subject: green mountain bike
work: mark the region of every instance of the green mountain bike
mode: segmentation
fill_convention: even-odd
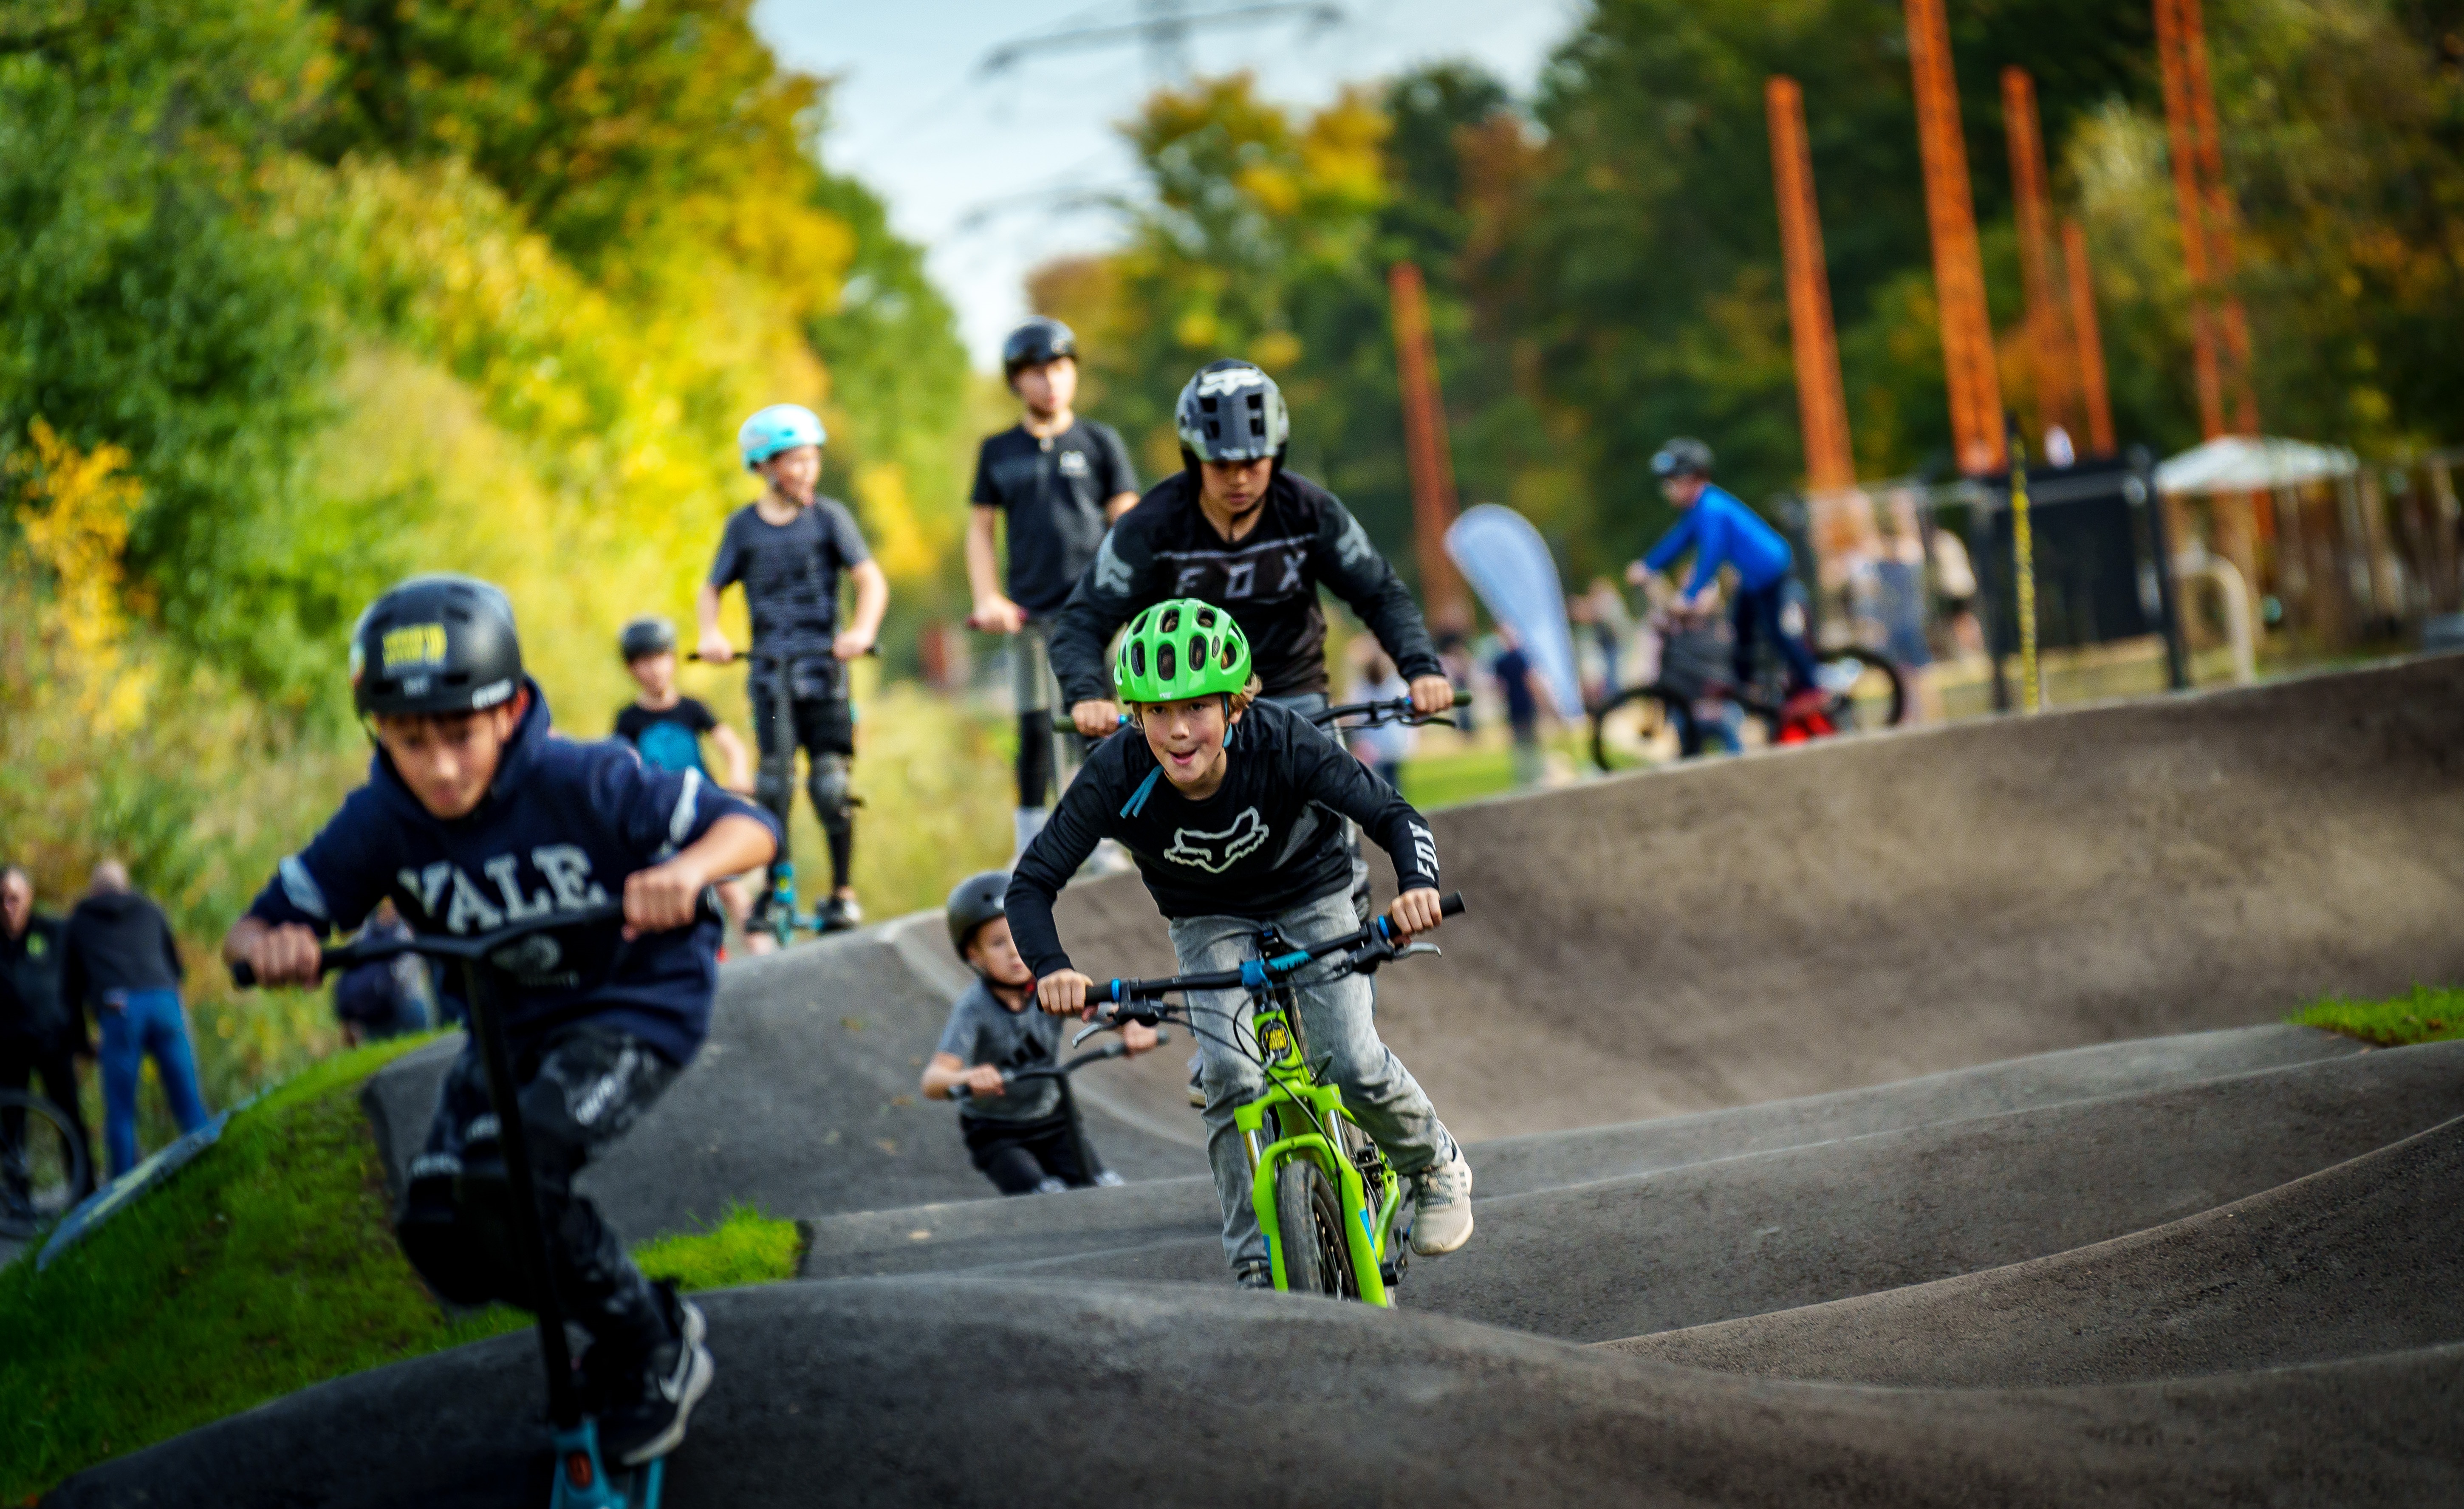
[[[1310,1061],[1292,980],[1306,965],[1340,953],[1339,971],[1372,974],[1386,962],[1441,951],[1426,943],[1398,944],[1383,915],[1363,928],[1329,941],[1294,948],[1269,924],[1257,933],[1257,955],[1234,970],[1095,984],[1088,994],[1097,1017],[1072,1043],[1126,1023],[1173,1021],[1258,1063],[1267,1083],[1235,1117],[1251,1171],[1253,1204],[1266,1240],[1275,1288],[1391,1305],[1408,1262],[1411,1207],[1404,1201],[1404,1182],[1343,1104],[1340,1087],[1320,1082],[1323,1065]],[[1163,1000],[1175,994],[1228,990],[1247,991],[1251,1010],[1244,1042],[1238,1014],[1227,1014],[1223,1034],[1200,1023],[1192,1005]],[[1464,910],[1460,892],[1441,898],[1441,916]]]

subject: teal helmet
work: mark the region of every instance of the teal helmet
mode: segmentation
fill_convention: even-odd
[[[760,409],[745,421],[739,431],[738,446],[748,471],[781,452],[803,446],[821,447],[826,443],[826,432],[815,412],[800,405],[781,404]]]
[[[1216,693],[1236,693],[1245,689],[1251,678],[1251,656],[1244,633],[1227,610],[1197,599],[1181,598],[1154,604],[1132,620],[1115,660],[1115,686],[1121,701],[1144,704],[1168,702]]]

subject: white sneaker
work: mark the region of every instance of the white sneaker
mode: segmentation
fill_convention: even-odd
[[[1473,1234],[1474,1222],[1471,1205],[1472,1171],[1458,1147],[1447,1163],[1431,1168],[1419,1176],[1411,1244],[1415,1253],[1427,1258],[1446,1254],[1460,1249]]]

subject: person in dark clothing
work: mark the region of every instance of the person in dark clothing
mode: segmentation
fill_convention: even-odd
[[[1538,732],[1542,702],[1534,684],[1535,668],[1512,629],[1501,624],[1499,633],[1502,648],[1491,664],[1491,672],[1499,687],[1512,738],[1512,761],[1517,785],[1526,787],[1539,784],[1545,774],[1545,761]]]
[[[973,602],[968,623],[979,630],[1011,636],[1011,687],[1020,733],[1017,776],[1016,847],[1023,850],[1048,818],[1050,795],[1075,766],[1081,746],[1051,728],[1054,690],[1047,648],[1054,620],[1112,523],[1137,501],[1137,482],[1127,448],[1113,429],[1074,414],[1077,376],[1075,336],[1060,321],[1037,317],[1012,331],[1002,352],[1005,377],[1023,408],[1020,424],[982,442],[972,492],[965,554]],[[1005,578],[1001,571],[995,537],[1004,519],[1008,556]]]
[[[412,578],[364,611],[352,636],[355,703],[377,735],[367,779],[305,848],[286,859],[224,941],[225,958],[250,964],[262,985],[313,983],[324,936],[356,927],[387,898],[416,932],[466,935],[622,900],[623,921],[539,935],[515,971],[503,1019],[555,1283],[569,1319],[593,1338],[583,1367],[607,1454],[630,1467],[671,1451],[714,1373],[703,1317],[670,1286],[648,1283],[592,1201],[573,1189],[577,1174],[648,1110],[697,1052],[709,1030],[721,924],[700,911],[700,893],[716,878],[766,864],[778,847],[777,825],[767,813],[689,773],[657,772],[615,742],[578,743],[554,734],[542,691],[524,672],[510,603],[499,589],[466,577]],[[406,1255],[439,1296],[457,1304],[530,1303],[527,1258],[513,1247],[506,1214],[511,1192],[481,1053],[472,1041],[449,1068],[424,1148],[411,1163],[395,1227]]]
[[[1090,983],[1061,945],[1052,902],[1100,839],[1113,837],[1130,852],[1170,929],[1181,971],[1231,970],[1250,958],[1261,923],[1271,922],[1288,942],[1305,947],[1353,930],[1352,864],[1341,823],[1351,818],[1393,859],[1399,893],[1386,915],[1402,935],[1432,929],[1441,922],[1435,841],[1425,821],[1401,797],[1300,715],[1258,698],[1245,638],[1229,612],[1188,598],[1156,604],[1133,620],[1119,650],[1118,689],[1138,719],[1099,745],[1017,868],[1005,899],[1005,913],[1045,1012],[1084,1012]],[[1305,1036],[1354,1118],[1417,1189],[1413,1244],[1423,1256],[1454,1251],[1471,1236],[1471,1170],[1421,1087],[1376,1035],[1367,976],[1307,971],[1296,987]],[[1258,1064],[1227,1044],[1244,1034],[1249,999],[1238,992],[1194,993],[1189,998],[1200,1045],[1209,1154],[1220,1196],[1225,1255],[1237,1283],[1265,1287],[1272,1281],[1234,1113],[1265,1084]]]
[[[862,919],[851,881],[853,805],[848,771],[854,755],[854,714],[847,691],[847,664],[873,648],[889,601],[887,578],[867,548],[852,514],[836,499],[817,495],[825,433],[818,418],[800,405],[781,405],[755,413],[737,437],[745,464],[769,484],[760,497],[730,517],[698,601],[699,654],[705,662],[727,664],[736,652],[718,622],[723,589],[741,583],[752,626],[750,701],[762,763],[756,795],[785,834],[793,798],[792,761],[797,747],[808,756],[807,792],[829,846],[833,892],[823,913],[827,928],[852,927]],[[856,587],[856,602],[844,630],[837,626],[839,578],[844,572]],[[775,864],[790,860],[783,838]],[[756,908],[768,907],[767,886]]]
[[[350,968],[336,979],[333,992],[336,1016],[342,1028],[345,1043],[352,1046],[425,1031],[430,1026],[429,964],[416,954],[403,953],[388,959],[375,960]],[[361,942],[388,942],[409,939],[413,934],[387,898],[380,903],[360,933]]]
[[[1307,712],[1324,709],[1330,684],[1324,654],[1326,623],[1317,593],[1325,586],[1357,613],[1409,682],[1416,709],[1434,713],[1452,707],[1454,695],[1410,593],[1357,521],[1325,488],[1283,469],[1290,426],[1282,394],[1267,374],[1246,361],[1218,361],[1198,373],[1183,390],[1176,412],[1185,469],[1156,484],[1114,525],[1063,607],[1050,643],[1053,667],[1079,732],[1089,738],[1107,736],[1119,722],[1104,655],[1113,633],[1138,612],[1168,599],[1194,598],[1227,609],[1250,644],[1265,699]]]
[[[168,922],[155,903],[131,889],[127,870],[118,861],[107,860],[96,865],[90,890],[72,912],[65,929],[62,995],[72,1008],[91,1009],[99,1025],[105,1116],[104,1134],[111,1176],[123,1174],[138,1164],[138,1097],[143,1060],[152,1057],[170,1114],[183,1135],[200,1129],[209,1118],[197,1077],[180,990],[186,973]]]
[[[82,1014],[69,1008],[61,994],[66,925],[61,918],[35,913],[33,879],[25,868],[12,864],[0,869],[0,1088],[24,1092],[39,1077],[41,1094],[60,1108],[75,1139],[88,1152],[86,1180],[74,1193],[80,1198],[93,1188],[95,1168],[91,1139],[82,1118],[75,1058],[94,1055]],[[11,1111],[2,1130],[12,1148],[23,1141],[24,1111]],[[24,1169],[6,1170],[11,1194],[21,1200],[26,1196]]]
[[[712,774],[702,757],[701,740],[709,738],[728,771],[721,784],[732,793],[750,794],[756,791],[750,757],[740,737],[698,699],[682,695],[675,687],[677,639],[673,623],[662,617],[645,616],[629,621],[619,633],[619,651],[639,689],[636,699],[618,711],[613,722],[613,735],[631,745],[651,769],[680,773],[690,770],[711,779]],[[752,927],[754,897],[745,878],[732,878],[718,883],[717,893],[731,919],[745,934],[749,951],[756,953],[773,951],[776,938]]]
[[[929,1099],[951,1099],[961,1085],[968,1092],[959,1126],[973,1163],[1006,1195],[1058,1192],[1065,1189],[1120,1184],[1087,1139],[1067,1088],[1060,1080],[1044,1076],[1005,1085],[1003,1073],[1054,1066],[1063,1032],[1061,1017],[1033,1009],[1033,979],[1017,951],[1004,912],[1009,874],[989,870],[961,881],[947,899],[945,918],[954,947],[978,978],[957,1001],[921,1080],[921,1091]],[[1131,1022],[1121,1033],[1129,1054],[1143,1053],[1157,1041],[1154,1029]]]

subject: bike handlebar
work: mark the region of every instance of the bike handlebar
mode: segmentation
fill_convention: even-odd
[[[1354,931],[1265,959],[1246,961],[1240,969],[1144,979],[1115,979],[1095,986],[1089,992],[1089,1003],[1095,1007],[1097,1026],[1116,1025],[1121,1019],[1137,1019],[1137,1015],[1117,1009],[1179,992],[1263,988],[1290,975],[1309,963],[1338,951],[1361,950],[1374,955],[1353,963],[1375,965],[1401,955],[1387,919],[1381,915]],[[1461,892],[1449,892],[1441,899],[1441,916],[1462,915],[1466,907]]]
[[[467,935],[415,934],[410,937],[376,940],[359,938],[345,944],[328,945],[320,950],[319,976],[361,964],[410,954],[448,959],[481,960],[502,947],[537,933],[557,929],[595,925],[623,919],[623,904],[609,902],[573,910],[560,911],[486,932]],[[253,989],[257,983],[253,966],[244,959],[229,964],[232,984],[238,989]]]
[[[1038,1079],[1063,1079],[1079,1069],[1092,1063],[1124,1057],[1129,1051],[1126,1043],[1115,1041],[1054,1066],[1002,1072],[1004,1089],[1023,1081]],[[973,1090],[963,1080],[949,1084],[945,1092],[954,1103],[972,1098]],[[1172,1039],[1168,1028],[1157,1028],[1156,1046],[1168,1043]]]
[[[1350,732],[1396,723],[1418,727],[1433,724],[1455,726],[1442,712],[1421,713],[1416,710],[1409,696],[1331,706],[1304,716],[1313,724],[1325,730],[1346,718],[1360,717],[1367,721],[1331,732]],[[1078,732],[1074,721],[1066,711],[1057,711],[1052,717],[1052,732],[1066,733]],[[1473,700],[1471,691],[1457,689],[1452,707],[1468,708]],[[1119,713],[1114,726],[1127,726],[1129,720],[1126,713]]]

